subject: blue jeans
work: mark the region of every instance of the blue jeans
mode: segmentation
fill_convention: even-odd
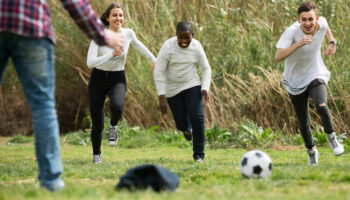
[[[205,127],[204,122],[203,103],[201,91],[201,86],[196,86],[185,90],[174,96],[166,99],[172,112],[175,122],[177,130],[178,129],[181,131],[185,131],[192,128],[193,140],[193,156],[194,158],[198,157],[203,158],[205,157],[204,149],[205,141]]]
[[[54,60],[54,46],[48,39],[23,37],[18,35],[6,32],[0,32],[0,84],[1,84],[3,73],[9,59],[11,57],[16,71],[31,109],[33,124],[35,135],[35,146],[36,154],[39,170],[39,179],[42,185],[49,187],[61,180],[60,176],[63,171],[60,153],[59,138],[59,131],[57,115],[55,105],[55,83]]]

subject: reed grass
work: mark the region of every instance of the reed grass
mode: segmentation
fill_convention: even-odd
[[[299,0],[175,0],[124,0],[119,2],[124,6],[125,26],[134,30],[138,38],[156,55],[165,40],[175,35],[175,26],[178,21],[185,19],[192,22],[195,27],[195,38],[199,40],[204,48],[212,68],[211,102],[205,105],[206,125],[210,128],[215,122],[221,127],[235,129],[240,122],[248,118],[265,128],[270,127],[274,130],[282,130],[285,134],[297,133],[297,125],[294,112],[286,91],[280,80],[283,69],[283,63],[278,64],[274,63],[275,46],[280,36],[286,28],[295,21]],[[59,2],[49,1],[52,12],[52,17],[57,36],[56,55],[57,83],[57,104],[61,127],[61,131],[66,131],[87,128],[83,121],[88,110],[87,87],[90,71],[86,66],[86,58],[89,41],[69,17],[67,13]],[[339,42],[336,55],[329,57],[323,56],[325,64],[331,72],[331,79],[329,83],[329,104],[333,117],[336,130],[341,133],[350,133],[350,84],[349,51],[350,41],[346,39],[350,32],[350,28],[347,24],[350,19],[350,2],[343,0],[318,1],[318,11],[319,15],[326,17],[335,37]],[[124,116],[130,125],[141,125],[147,128],[158,124],[162,129],[174,128],[174,123],[170,114],[162,116],[158,108],[158,99],[153,80],[153,76],[150,62],[131,46],[125,67],[128,87],[126,104]],[[114,2],[109,0],[90,0],[93,6],[98,14],[102,13],[109,3]],[[316,128],[321,122],[311,104],[312,127]],[[0,97],[0,105],[6,95],[3,91]],[[325,41],[323,51],[328,46]]]

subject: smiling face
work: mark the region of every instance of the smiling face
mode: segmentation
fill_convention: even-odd
[[[302,31],[307,35],[313,35],[317,27],[317,18],[316,11],[312,9],[312,10],[305,12],[301,12],[298,17],[298,20],[301,26]]]
[[[190,44],[192,40],[193,34],[193,33],[186,31],[181,31],[177,33],[177,37],[178,45],[182,48],[187,48]]]
[[[116,31],[120,29],[124,21],[124,17],[123,10],[120,8],[113,8],[110,12],[110,13],[107,19],[106,19],[109,23],[109,28],[112,30]]]

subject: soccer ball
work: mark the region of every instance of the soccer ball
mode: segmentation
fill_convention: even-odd
[[[266,178],[271,174],[272,168],[272,163],[270,157],[265,153],[261,151],[257,150],[253,150],[244,154],[240,162],[240,170],[242,175],[247,178]]]

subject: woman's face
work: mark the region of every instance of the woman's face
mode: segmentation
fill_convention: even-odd
[[[109,28],[113,30],[117,30],[120,29],[124,21],[124,17],[123,10],[120,8],[113,8],[110,13],[109,18],[108,16],[107,20],[109,23]]]
[[[182,48],[187,48],[190,44],[192,40],[193,34],[193,33],[188,32],[184,32],[180,31],[182,32],[177,33],[177,37],[178,45]]]

